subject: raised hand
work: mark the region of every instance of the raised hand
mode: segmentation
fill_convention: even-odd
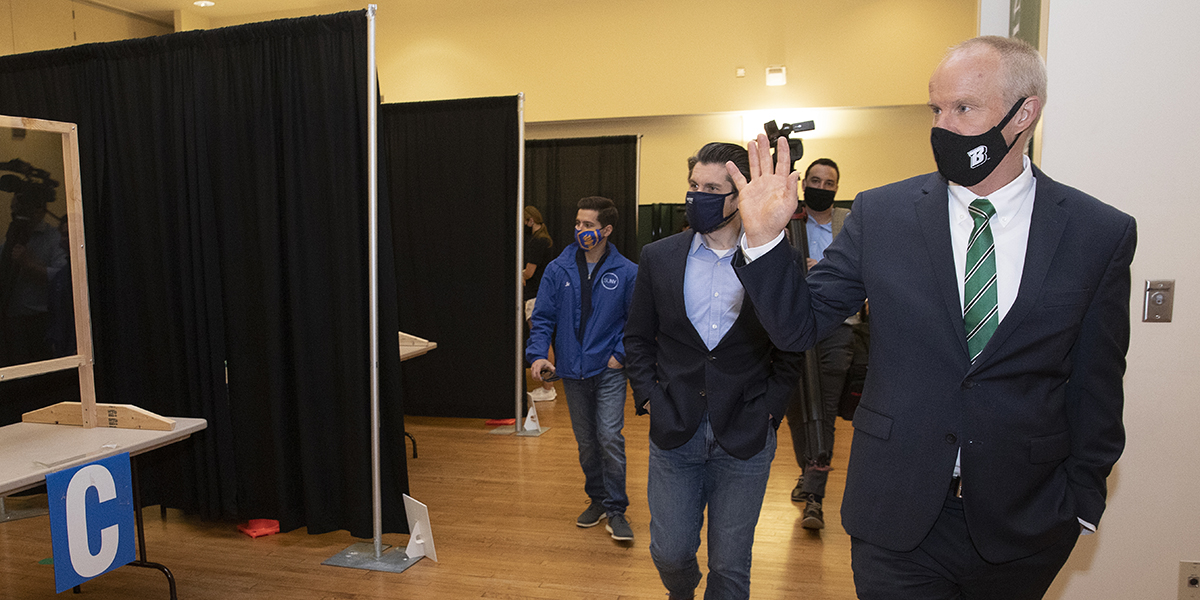
[[[786,226],[797,208],[798,196],[797,192],[799,172],[788,173],[791,163],[787,139],[781,136],[778,140],[776,151],[778,160],[773,164],[770,154],[770,146],[766,134],[759,134],[757,140],[749,142],[748,146],[751,181],[747,181],[731,161],[725,165],[739,192],[739,210],[748,245],[752,247],[761,246],[776,238]]]

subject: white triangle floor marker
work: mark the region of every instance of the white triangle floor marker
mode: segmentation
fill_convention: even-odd
[[[536,405],[534,402],[530,402],[529,410],[523,425],[523,428],[528,431],[541,431],[536,409]]]

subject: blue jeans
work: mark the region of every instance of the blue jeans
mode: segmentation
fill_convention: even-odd
[[[776,446],[775,429],[770,426],[764,450],[747,460],[741,460],[726,453],[716,441],[706,414],[693,437],[681,447],[663,451],[650,441],[648,494],[651,538],[650,551],[663,583],[673,597],[691,597],[702,576],[696,558],[706,504],[708,509],[708,581],[705,600],[749,598],[751,559],[754,535]]]
[[[626,491],[626,467],[625,442],[622,432],[624,420],[624,407],[627,395],[624,369],[606,368],[602,373],[586,379],[562,379],[579,454],[579,459],[585,478],[585,491],[593,503],[602,503],[608,515],[624,514],[629,503]]]

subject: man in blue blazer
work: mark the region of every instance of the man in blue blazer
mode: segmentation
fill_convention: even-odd
[[[748,174],[749,164],[747,150],[735,144],[714,142],[704,146],[689,162],[688,218],[691,229],[643,247],[625,334],[626,366],[638,414],[651,414],[648,490],[652,557],[672,600],[692,598],[701,576],[696,556],[707,506],[709,567],[706,599],[744,599],[749,597],[751,553],[755,530],[776,446],[776,433],[799,375],[801,355],[777,351],[770,341],[731,267],[741,229],[737,193],[724,165],[731,161]]]
[[[850,536],[856,587],[861,599],[1042,598],[1082,532],[1094,532],[1105,507],[1106,479],[1124,446],[1122,381],[1129,336],[1130,267],[1136,241],[1135,220],[1080,191],[1055,182],[1032,165],[1022,152],[1042,111],[1046,85],[1045,66],[1035,49],[1014,40],[983,36],[953,47],[933,74],[929,85],[934,124],[931,139],[939,171],[859,194],[845,228],[804,282],[784,244],[770,245],[793,210],[796,177],[774,173],[765,136],[751,143],[751,183],[738,180],[745,233],[739,276],[773,342],[785,349],[806,349],[870,297],[872,316],[871,367],[858,410],[841,517]]]

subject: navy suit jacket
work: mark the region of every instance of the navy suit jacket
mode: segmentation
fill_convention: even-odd
[[[871,322],[871,365],[858,409],[841,516],[848,534],[898,552],[914,549],[932,528],[944,502],[960,447],[964,513],[976,548],[985,559],[998,562],[1032,555],[1080,526],[1076,518],[1098,525],[1105,506],[1106,479],[1124,446],[1122,382],[1129,336],[1130,267],[1136,242],[1135,219],[1079,191],[1051,180],[1034,167],[1036,190],[1025,261],[1016,300],[974,365],[968,355],[950,235],[947,183],[936,172],[860,193],[843,230],[804,283],[786,248],[778,248],[736,270],[775,344],[790,350],[803,350],[870,298]]]
[[[777,428],[786,410],[789,397],[799,377],[802,354],[777,351],[760,323],[747,296],[736,321],[714,349],[709,351],[687,316],[684,298],[684,272],[694,232],[686,231],[644,246],[625,330],[626,372],[631,384],[638,414],[645,414],[648,402],[651,419],[650,437],[660,449],[678,448],[693,436],[706,410],[717,442],[729,454],[743,460],[764,449],[769,426]]]

